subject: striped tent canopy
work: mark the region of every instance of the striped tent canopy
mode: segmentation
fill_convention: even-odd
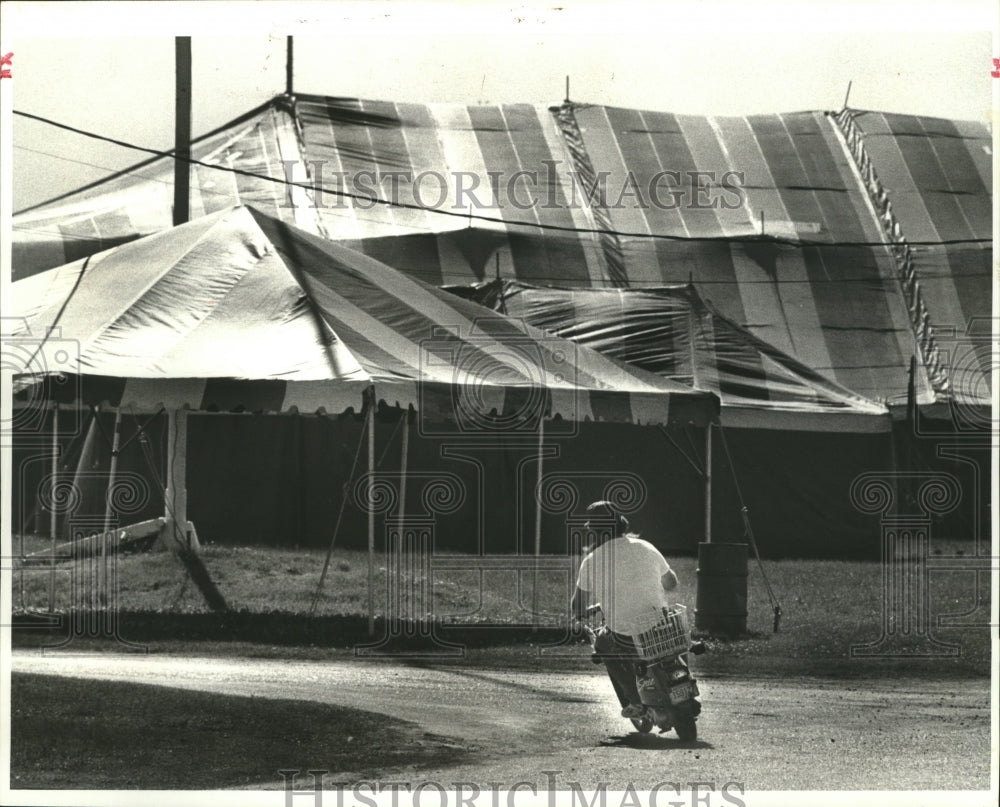
[[[496,280],[469,286],[447,287],[450,291],[560,336],[684,385],[713,392],[721,400],[721,421],[724,426],[771,429],[862,433],[890,431],[889,410],[842,387],[765,342],[719,313],[690,285],[643,289],[571,289],[533,286],[516,281]]]
[[[425,423],[450,422],[466,429],[507,432],[536,427],[538,418],[668,424],[704,424],[715,418],[717,400],[451,295],[340,245],[302,231],[248,207],[238,206],[14,283],[14,315],[20,322],[12,342],[26,354],[19,383],[23,411],[43,398],[92,406],[104,402],[138,412],[180,408],[220,411],[335,413],[361,408],[367,389],[387,406],[415,407]]]
[[[312,96],[281,97],[202,140],[194,149],[192,210],[195,215],[242,201],[325,238],[336,240],[435,285],[476,283],[497,275],[533,284],[573,287],[654,287],[693,280],[722,314],[829,379],[867,398],[896,404],[905,401],[910,357],[917,356],[916,398],[924,408],[952,401],[988,402],[988,364],[983,350],[964,350],[977,318],[990,317],[991,139],[985,124],[846,110],[732,117],[697,116],[579,104],[470,106],[410,104]],[[171,169],[167,160],[139,166],[135,172],[15,217],[15,272],[19,276],[170,225]]]

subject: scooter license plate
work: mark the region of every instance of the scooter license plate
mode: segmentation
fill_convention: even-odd
[[[686,681],[686,682],[670,688],[669,695],[671,703],[675,705],[693,698],[700,695],[695,681]]]

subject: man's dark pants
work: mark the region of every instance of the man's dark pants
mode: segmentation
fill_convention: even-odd
[[[634,666],[636,662],[640,660],[632,638],[627,635],[617,633],[606,628],[602,628],[597,631],[594,643],[594,654],[604,662],[621,700],[623,706],[630,704],[641,705],[641,700],[637,687]]]

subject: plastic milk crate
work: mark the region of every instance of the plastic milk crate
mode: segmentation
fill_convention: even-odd
[[[689,647],[686,607],[681,605],[675,605],[669,608],[662,608],[657,623],[649,629],[633,636],[639,656],[646,660],[653,660],[686,652]]]

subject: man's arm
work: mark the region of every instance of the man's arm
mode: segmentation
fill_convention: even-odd
[[[587,599],[582,590],[578,586],[575,590],[571,600],[571,613],[578,619],[582,620],[586,616],[587,604]]]
[[[678,580],[673,570],[668,568],[667,572],[661,576],[661,584],[664,591],[669,592],[675,590],[678,584]]]

